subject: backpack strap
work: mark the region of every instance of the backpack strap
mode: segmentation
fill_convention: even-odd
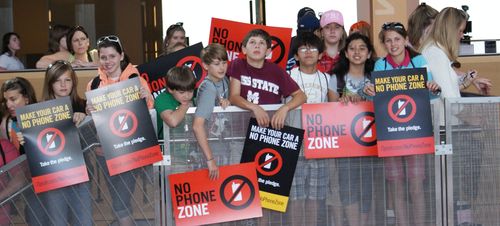
[[[99,76],[99,75],[95,77],[94,77],[91,84],[91,90],[93,90],[99,88],[99,87],[101,80]],[[129,79],[133,78],[138,77],[138,74],[135,73],[131,75],[127,78]]]
[[[98,74],[96,77],[95,76],[91,83],[91,90],[97,89],[99,87],[101,80],[99,76]]]
[[[6,159],[5,153],[3,148],[1,144],[1,141],[0,144],[0,152],[3,162],[4,166],[5,165],[7,164]]]

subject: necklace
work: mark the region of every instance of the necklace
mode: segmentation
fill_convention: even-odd
[[[219,81],[222,83],[222,93],[219,93],[219,89],[218,91],[217,86],[215,82],[209,78],[207,78],[214,86],[215,87],[217,92],[217,96],[221,99],[225,98],[225,96],[227,92],[227,90],[225,84],[225,80],[226,76]]]
[[[316,83],[316,80],[318,80],[320,88],[320,95],[319,93],[320,98],[320,102],[324,102],[323,95],[323,93],[321,81],[318,70],[316,71],[316,75],[312,83],[311,89],[308,90],[310,91],[306,91],[306,89],[301,71],[299,68],[299,76],[301,80],[302,85],[302,89],[306,95],[308,101],[311,95],[310,94],[314,92],[314,88]]]

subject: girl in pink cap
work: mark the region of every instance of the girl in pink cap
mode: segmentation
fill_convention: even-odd
[[[318,69],[322,72],[329,73],[338,61],[339,56],[338,54],[340,49],[344,47],[347,34],[344,28],[344,22],[343,18],[342,13],[336,10],[330,10],[325,12],[320,16],[321,36],[323,38],[325,45],[325,51],[318,63]]]

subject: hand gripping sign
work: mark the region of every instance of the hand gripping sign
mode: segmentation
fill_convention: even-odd
[[[170,188],[173,208],[176,225],[195,225],[208,224],[253,218],[262,216],[255,166],[251,163],[226,166],[219,167],[219,179],[210,181],[207,169],[178,174],[173,174],[169,176]]]

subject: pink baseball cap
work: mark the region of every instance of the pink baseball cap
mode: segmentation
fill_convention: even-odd
[[[321,16],[320,21],[320,25],[322,28],[327,25],[334,22],[342,26],[344,26],[344,22],[342,13],[336,10],[331,10],[324,12]]]

